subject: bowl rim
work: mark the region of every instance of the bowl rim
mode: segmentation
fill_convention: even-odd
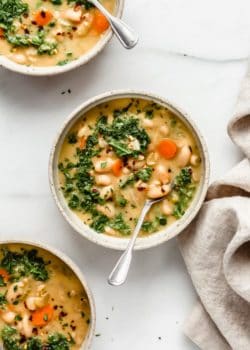
[[[59,259],[69,267],[77,277],[82,285],[87,295],[90,304],[91,320],[89,331],[82,345],[80,350],[89,350],[91,346],[93,340],[96,324],[96,308],[93,294],[86,279],[81,270],[75,262],[63,252],[51,246],[46,243],[42,243],[38,241],[35,242],[31,240],[5,239],[0,239],[0,246],[5,245],[18,244],[29,245],[35,248],[39,248],[48,252],[53,255]]]
[[[106,46],[113,36],[113,32],[110,27],[101,37],[95,45],[86,53],[82,55],[77,59],[68,63],[68,64],[61,66],[53,65],[55,66],[28,66],[19,64],[15,62],[3,55],[0,55],[0,66],[1,66],[11,71],[25,75],[32,76],[39,76],[37,77],[46,76],[51,76],[61,74],[72,70],[86,64],[94,58],[103,51]],[[115,16],[121,18],[123,13],[125,4],[125,0],[116,0],[116,9]]]
[[[209,184],[210,172],[210,161],[207,146],[205,140],[196,124],[188,114],[167,99],[156,94],[139,90],[129,89],[124,89],[120,90],[114,90],[103,93],[86,100],[70,113],[59,130],[56,136],[51,149],[49,160],[49,182],[52,195],[60,212],[64,218],[77,233],[95,243],[104,247],[119,250],[126,250],[128,239],[112,237],[104,234],[98,234],[83,223],[80,229],[79,224],[76,214],[70,215],[66,213],[67,207],[69,213],[73,212],[66,206],[64,197],[59,195],[60,190],[56,185],[56,173],[55,162],[57,165],[57,156],[60,150],[61,145],[67,132],[81,116],[89,110],[101,103],[121,98],[140,98],[150,100],[166,107],[180,118],[191,131],[199,145],[203,162],[203,181],[199,188],[199,197],[197,193],[195,198],[183,217],[165,229],[143,238],[138,238],[135,246],[135,250],[142,250],[157,246],[177,236],[185,229],[198,213],[205,199]],[[165,234],[168,230],[170,234]]]

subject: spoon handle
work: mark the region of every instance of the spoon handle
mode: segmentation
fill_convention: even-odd
[[[91,1],[105,16],[108,20],[114,32],[121,43],[126,49],[131,49],[137,44],[138,40],[138,36],[133,29],[128,26],[128,25],[118,18],[110,14],[102,4],[97,0],[91,0]]]
[[[138,219],[138,221],[132,236],[127,247],[125,251],[120,258],[115,266],[108,279],[109,284],[113,285],[114,286],[118,286],[124,283],[126,280],[132,259],[133,250],[137,237],[139,233],[145,217],[149,210],[152,204],[150,201],[146,201],[145,205],[144,206]]]

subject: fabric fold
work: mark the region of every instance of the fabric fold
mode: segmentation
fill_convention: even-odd
[[[184,331],[202,350],[250,350],[250,344],[250,209],[250,74],[248,73],[243,85],[236,110],[235,116],[229,124],[228,131],[232,140],[241,150],[246,157],[222,178],[211,185],[207,195],[207,199],[195,220],[189,226],[179,238],[179,246],[200,301],[195,307],[186,323]]]

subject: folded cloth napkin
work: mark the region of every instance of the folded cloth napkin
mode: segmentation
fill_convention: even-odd
[[[236,111],[236,115],[230,123],[228,129],[229,134],[232,140],[243,152],[246,158],[242,161],[220,180],[212,184],[209,189],[206,201],[197,217],[179,238],[180,249],[199,297],[199,301],[186,323],[184,330],[187,336],[203,350],[250,350],[250,344],[250,70],[243,84]]]

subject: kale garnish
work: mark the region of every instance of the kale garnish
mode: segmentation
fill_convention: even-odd
[[[5,30],[10,30],[15,19],[20,17],[21,15],[29,13],[28,12],[28,4],[25,3],[21,0],[0,0],[0,28],[2,28]]]
[[[119,157],[130,157],[128,156],[136,157],[140,154],[145,152],[150,142],[150,138],[144,129],[139,126],[139,119],[129,116],[123,114],[119,114],[118,116],[114,118],[112,123],[108,125],[107,117],[103,116],[99,119],[96,126],[97,130],[104,138],[113,149]],[[139,141],[140,149],[136,150],[128,147],[128,142],[130,136]]]
[[[21,346],[20,345],[20,337],[15,328],[9,326],[5,326],[2,330],[1,332],[1,336],[5,350],[22,350]]]
[[[147,167],[140,170],[135,173],[131,174],[126,178],[122,181],[120,182],[119,186],[122,190],[123,189],[129,185],[134,184],[136,181],[141,180],[144,182],[148,182],[150,180],[153,170],[151,167]]]
[[[70,350],[70,343],[64,335],[60,333],[57,333],[49,335],[47,342],[43,343],[40,339],[36,337],[32,337],[26,340],[28,341],[23,344],[23,340],[15,328],[9,326],[5,326],[2,330],[0,335],[2,339],[5,350],[40,350],[44,349],[49,350]]]
[[[131,233],[131,229],[129,225],[125,222],[123,217],[121,213],[117,214],[119,215],[114,216],[116,217],[107,225],[109,226],[115,230],[119,232],[124,235],[130,235]]]
[[[185,213],[186,209],[187,209],[190,202],[193,197],[196,188],[192,180],[192,169],[191,167],[188,167],[181,169],[180,174],[177,175],[175,179],[174,185],[174,189],[178,195],[179,198],[177,202],[174,207],[174,211],[173,215],[178,219],[182,217]]]
[[[48,340],[47,349],[50,350],[68,350],[70,349],[70,345],[69,342],[65,336],[59,333],[56,333],[52,335],[49,335]]]
[[[0,264],[3,268],[5,268],[12,277],[13,280],[17,280],[23,276],[27,276],[31,275],[35,280],[44,281],[48,280],[48,272],[46,268],[46,264],[42,257],[37,256],[37,250],[31,249],[33,250],[25,250],[21,253],[11,251],[7,249],[3,249],[3,258]]]

